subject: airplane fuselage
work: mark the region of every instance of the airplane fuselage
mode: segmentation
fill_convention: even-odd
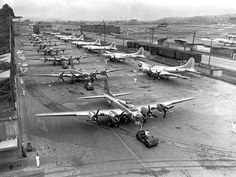
[[[144,72],[152,72],[154,74],[162,72],[163,72],[167,71],[165,72],[176,73],[184,73],[189,71],[184,68],[178,67],[163,67],[159,66],[149,67],[144,66],[140,68],[142,69],[141,70]]]
[[[141,115],[141,113],[137,108],[136,109],[134,105],[130,104],[125,104],[127,103],[123,100],[117,98],[111,95],[104,93],[102,94],[104,95],[107,102],[114,107],[118,108],[124,112],[129,115],[131,115],[130,118],[131,121],[136,122],[137,120],[135,119],[137,115]]]
[[[76,45],[78,46],[76,47],[80,47],[90,45],[100,45],[98,44],[93,42],[89,42],[77,41]]]
[[[117,53],[112,54],[114,55],[110,55],[118,59],[119,58],[143,58],[145,57],[141,55],[131,54],[127,54]]]
[[[93,50],[115,50],[117,49],[107,46],[88,46],[88,49]]]

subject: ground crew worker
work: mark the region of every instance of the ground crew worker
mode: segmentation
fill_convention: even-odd
[[[145,132],[145,135],[148,136],[149,136],[150,132],[149,133],[148,128]]]
[[[232,132],[235,133],[236,133],[236,122],[235,120],[232,124]]]
[[[40,166],[40,158],[39,154],[36,154],[36,165],[38,169]]]

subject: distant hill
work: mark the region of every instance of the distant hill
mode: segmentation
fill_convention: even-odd
[[[154,21],[157,23],[165,22],[170,23],[187,24],[228,24],[226,23],[236,24],[236,14],[229,14],[225,15],[213,15],[203,16],[185,17],[169,17]]]

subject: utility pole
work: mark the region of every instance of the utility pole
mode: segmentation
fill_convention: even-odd
[[[106,40],[106,38],[105,40],[106,28],[105,21],[103,19],[104,29],[104,44]]]
[[[196,32],[197,31],[194,31],[192,43],[191,50],[193,50],[193,45],[195,40]]]
[[[154,26],[148,29],[150,29],[150,44],[154,43],[153,42],[154,34]]]
[[[124,41],[125,35],[124,32],[125,34],[125,29],[123,29],[123,48],[124,46]]]
[[[151,40],[152,32],[150,30],[150,43],[151,45]]]
[[[212,37],[211,39],[210,49],[209,56],[208,65],[210,65],[211,55],[212,42]]]
[[[192,44],[194,44],[196,33],[196,31],[194,31],[193,37]]]
[[[152,45],[154,38],[154,33],[155,29],[158,29],[160,27],[166,27],[169,25],[166,23],[162,23],[157,26],[152,26],[154,27],[148,29],[152,30],[150,32],[150,42]]]
[[[154,25],[152,29],[152,34],[151,43],[153,43],[154,35]]]

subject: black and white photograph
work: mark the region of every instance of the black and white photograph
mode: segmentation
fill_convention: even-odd
[[[219,1],[191,0],[84,0],[43,0],[39,1],[29,0],[0,0],[0,177],[236,177],[236,2],[232,0]]]

